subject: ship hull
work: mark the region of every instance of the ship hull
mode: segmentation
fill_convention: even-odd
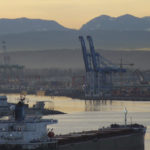
[[[95,139],[83,142],[67,144],[65,145],[59,146],[59,150],[144,150],[144,133],[134,133],[136,134],[126,135],[118,136],[114,137],[98,139]]]
[[[60,144],[56,142],[39,143],[21,144],[2,144],[0,145],[0,149],[7,150],[27,150],[31,149],[38,150],[135,150],[133,149],[140,150],[144,150],[144,138],[145,132],[141,132],[143,131],[139,132],[138,132],[130,134],[115,136],[100,138],[94,138],[90,140],[83,140],[79,142],[71,142],[64,144]]]

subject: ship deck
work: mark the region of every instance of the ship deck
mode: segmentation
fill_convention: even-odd
[[[121,126],[121,127],[102,128],[98,130],[86,131],[75,133],[68,133],[70,134],[56,136],[57,141],[58,139],[58,144],[61,145],[80,142],[85,141],[91,140],[94,139],[100,139],[112,137],[128,135],[141,133],[145,135],[146,127],[138,125],[132,125],[134,126],[129,126],[125,127]]]

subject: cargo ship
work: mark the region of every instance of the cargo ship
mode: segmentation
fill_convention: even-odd
[[[109,127],[91,131],[72,133],[64,135],[55,135],[52,129],[46,127],[51,124],[55,124],[59,121],[52,119],[43,119],[37,116],[25,116],[24,99],[20,99],[18,103],[13,107],[11,107],[12,115],[7,119],[0,119],[0,149],[7,150],[31,150],[29,149],[38,150],[134,150],[132,149],[140,150],[144,150],[144,136],[146,131],[146,127],[138,124],[124,125],[113,124]]]

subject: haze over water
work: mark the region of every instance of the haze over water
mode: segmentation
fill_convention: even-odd
[[[54,97],[54,98],[47,96],[39,96],[27,95],[27,101],[29,101],[29,105],[31,106],[37,101],[51,101],[51,103],[47,102],[46,103],[46,107],[48,108],[52,108],[52,107],[56,110],[62,111],[68,114],[62,115],[46,116],[56,119],[58,119],[58,124],[50,126],[50,128],[54,128],[54,132],[57,134],[62,134],[72,132],[91,130],[97,129],[104,126],[108,126],[113,123],[124,123],[124,107],[126,107],[128,111],[128,123],[137,123],[142,124],[147,127],[147,132],[145,138],[145,150],[149,150],[150,146],[150,102],[146,102],[142,101],[138,102],[134,101],[88,101],[76,99],[72,100],[71,98],[63,97]],[[19,98],[19,95],[11,94],[8,95],[8,101],[11,102],[17,102],[17,98]]]

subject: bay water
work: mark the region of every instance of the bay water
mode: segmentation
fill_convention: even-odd
[[[94,130],[102,127],[106,127],[113,123],[125,124],[124,123],[124,116],[125,118],[124,111],[125,107],[128,111],[127,116],[127,120],[128,124],[133,123],[131,124],[137,123],[142,124],[147,127],[147,131],[145,137],[145,150],[150,150],[150,101],[111,101],[87,100],[73,99],[66,97],[57,97],[43,96],[27,95],[26,98],[26,104],[27,102],[31,108],[37,101],[45,101],[45,107],[48,109],[52,109],[61,111],[67,114],[56,115],[52,115],[44,116],[44,118],[49,118],[58,119],[58,124],[52,125],[48,127],[53,129],[56,135],[57,134],[63,134],[73,132],[92,130]],[[9,103],[10,102],[17,102],[19,98],[19,94],[9,94],[7,95]]]

